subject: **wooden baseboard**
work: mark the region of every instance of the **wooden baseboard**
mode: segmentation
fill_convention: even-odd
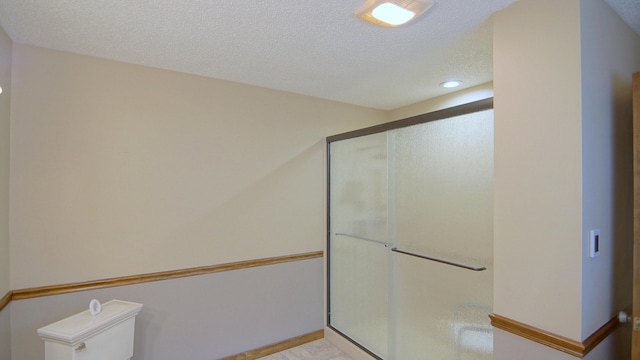
[[[320,258],[324,255],[322,251],[283,256],[259,259],[214,265],[161,272],[144,274],[75,283],[64,284],[13,290],[9,301],[63,294],[91,290],[144,283],[193,276],[209,274],[219,272],[237,270],[289,262],[298,261],[316,258]]]
[[[495,314],[490,314],[491,325],[504,331],[511,333],[552,348],[561,351],[579,358],[583,358],[585,356],[602,341],[617,329],[619,322],[617,316],[611,319],[585,340],[581,342],[557,335],[535,327]]]
[[[293,338],[280,342],[256,349],[220,359],[221,360],[251,360],[277,353],[306,343],[324,338],[324,330],[319,330],[314,332]]]

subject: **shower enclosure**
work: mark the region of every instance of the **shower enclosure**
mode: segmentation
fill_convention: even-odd
[[[493,338],[489,317],[492,307],[493,249],[492,245],[493,129],[492,99],[473,103],[328,138],[328,186],[328,326],[376,358],[388,360],[411,360],[434,359],[442,360],[491,359]]]

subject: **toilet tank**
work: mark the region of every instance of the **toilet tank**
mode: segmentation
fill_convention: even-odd
[[[118,300],[112,300],[101,305],[101,310],[97,315],[92,315],[89,309],[36,330],[45,343],[45,360],[129,360],[133,355],[135,318],[142,308],[142,304]]]

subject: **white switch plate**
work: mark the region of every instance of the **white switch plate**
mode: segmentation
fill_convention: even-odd
[[[600,231],[599,229],[595,229],[590,231],[590,258],[594,258],[600,255],[601,240],[600,237]]]

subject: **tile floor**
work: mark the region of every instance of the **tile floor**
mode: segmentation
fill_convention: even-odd
[[[328,341],[324,339],[320,339],[297,347],[261,358],[259,360],[352,360],[347,355],[334,346]]]

